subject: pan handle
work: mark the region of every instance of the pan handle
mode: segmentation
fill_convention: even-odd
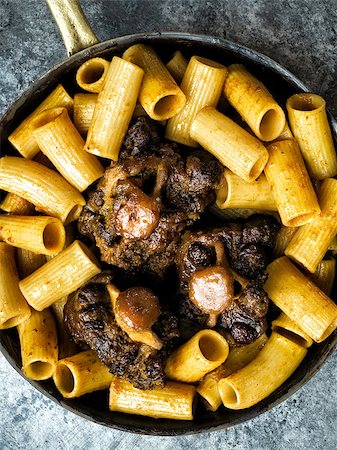
[[[88,21],[80,5],[79,0],[46,0],[46,1],[59,28],[67,51],[69,56],[93,45],[99,42]]]

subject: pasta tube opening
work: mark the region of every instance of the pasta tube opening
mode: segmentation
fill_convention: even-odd
[[[23,313],[25,314],[19,314],[12,317],[4,322],[0,325],[0,329],[6,329],[11,328],[16,326],[20,323],[27,319],[27,313]]]
[[[326,103],[323,98],[316,94],[307,93],[298,94],[293,96],[288,99],[288,105],[289,107],[299,111],[313,111],[320,108],[320,109],[324,108]]]
[[[55,221],[55,222],[48,223],[43,232],[43,242],[46,249],[50,254],[56,254],[63,249],[65,238],[65,232],[63,224]]]
[[[65,219],[65,220],[64,224],[66,225],[78,219],[79,218],[83,208],[84,207],[80,204],[78,204],[74,206],[73,207],[69,212]]]
[[[65,364],[59,363],[54,376],[54,381],[57,388],[64,397],[71,396],[74,390],[75,386],[75,378],[70,368]]]
[[[160,98],[157,102],[154,107],[154,115],[160,118],[166,115],[172,114],[168,112],[170,111],[174,111],[180,109],[181,109],[181,104],[182,106],[185,102],[183,97],[181,101],[181,97],[176,95],[167,95],[167,96]],[[159,120],[161,119],[156,119]]]
[[[280,134],[281,125],[280,124],[284,123],[284,111],[280,108],[275,109],[270,109],[264,113],[260,123],[259,131],[260,136],[266,141],[270,141],[274,139]]]
[[[87,91],[94,93],[98,93],[101,91],[110,63],[102,58],[92,58],[81,65],[76,74],[76,81],[81,88]]]
[[[221,379],[221,396],[223,400],[224,398],[226,403],[226,407],[227,407],[235,409],[240,406],[240,395],[238,391],[236,390],[235,386],[232,385],[231,382],[225,379]]]
[[[215,335],[205,334],[200,337],[199,344],[199,348],[204,358],[208,360],[213,362],[222,359],[226,359],[228,355],[228,347],[224,345],[223,339],[221,335]]]
[[[52,377],[55,369],[55,366],[49,362],[41,361],[34,361],[27,365],[22,368],[26,376],[31,379],[36,380],[44,380],[49,378]]]
[[[281,326],[277,325],[274,325],[272,329],[280,335],[303,347],[306,348],[310,347],[312,344],[312,339],[308,337],[310,339],[305,339],[305,337],[301,336],[293,331],[286,329]]]
[[[61,107],[57,107],[45,111],[37,116],[32,122],[30,128],[32,132],[38,128],[39,128],[53,121],[64,113],[65,109],[65,108]]]

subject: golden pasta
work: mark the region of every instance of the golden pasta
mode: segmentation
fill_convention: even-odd
[[[313,340],[292,320],[283,312],[272,322],[272,330],[285,337],[298,344],[305,348],[309,348],[313,344]]]
[[[166,65],[166,67],[169,71],[177,83],[180,84],[182,80],[188,64],[188,62],[181,52],[178,50],[173,53],[173,54],[171,58]]]
[[[95,57],[88,60],[82,64],[79,68],[76,73],[76,81],[79,86],[84,90],[93,93],[98,93],[102,90],[107,74],[110,64],[107,60],[99,57]]]
[[[229,102],[239,113],[242,118],[249,126],[256,136],[263,141],[273,141],[280,135],[285,126],[285,115],[283,111],[263,84],[247,71],[244,66],[237,64],[233,64],[228,67],[228,74],[224,88],[224,92]]]
[[[295,140],[284,140],[272,143],[268,147],[269,155],[269,159],[264,171],[268,182],[270,184],[283,225],[293,227],[304,225],[320,213],[320,209],[315,192],[305,167],[304,162],[297,144]]]
[[[15,326],[29,317],[31,313],[30,309],[25,299],[19,289],[19,280],[15,263],[15,259],[14,248],[4,243],[0,242],[0,265],[1,269],[0,274],[0,330],[10,328]]]
[[[291,96],[287,101],[287,107],[290,125],[293,133],[299,145],[309,172],[314,179],[319,180],[335,176],[337,173],[337,158],[325,107],[326,104],[324,99],[316,94],[308,93],[301,93]]]
[[[277,258],[283,255],[285,250],[298,228],[296,227],[290,227],[282,226],[278,233],[276,237],[273,253],[273,257]]]
[[[216,203],[218,207],[222,209],[229,208],[254,209],[276,211],[277,207],[269,184],[264,174],[262,174],[254,181],[248,182],[236,175],[228,169],[225,169],[223,175],[219,188],[216,191]]]
[[[85,150],[96,155],[117,161],[121,145],[127,131],[135,107],[144,73],[142,69],[131,63],[116,56],[112,59],[103,88],[99,94],[89,129],[85,146]]]
[[[60,252],[63,248],[66,234],[65,229],[61,221],[57,218],[44,216],[27,216],[5,215],[0,215],[0,239],[10,245],[34,252],[39,254],[50,255],[54,255]]]
[[[66,108],[53,108],[45,111],[38,115],[31,124],[31,128],[34,137],[40,148],[64,178],[79,191],[81,192],[88,188],[91,184],[103,175],[104,171],[102,165],[95,156],[90,154],[84,150],[85,142],[70,119]]]
[[[331,292],[332,292],[336,269],[336,260],[333,258],[330,259],[322,260],[318,265],[315,271],[310,277],[317,287],[321,290],[327,295],[330,296]]]
[[[75,242],[26,278],[20,281],[19,285],[20,289],[30,306],[39,311],[43,310],[61,298],[75,291],[87,281],[101,271],[93,254],[84,244],[79,241],[73,241]]]
[[[47,309],[41,312],[32,310],[30,317],[18,325],[18,332],[20,341],[22,361],[22,370],[26,377],[33,380],[45,380],[51,378],[55,371],[58,358],[58,349],[56,325],[53,317],[50,311]]]
[[[90,126],[97,100],[97,94],[78,93],[74,97],[74,105],[73,118],[74,124],[77,129],[82,136],[86,136]]]
[[[196,115],[191,127],[190,137],[197,142],[208,151],[214,155],[223,165],[240,177],[249,182],[254,180],[260,176],[268,160],[268,154],[267,150],[259,140],[243,129],[233,121],[213,108],[211,107],[203,107]]]
[[[202,330],[196,334],[187,342],[181,346],[171,354],[166,363],[165,372],[169,379],[186,382],[194,382],[198,381],[207,373],[212,371],[224,362],[228,356],[229,350],[227,341],[218,333],[213,330]]]
[[[285,337],[273,332],[264,347],[258,354],[256,358],[246,366],[233,374],[219,381],[219,390],[222,401],[226,408],[237,410],[251,407],[268,396],[280,386],[285,380],[289,378],[303,360],[308,350]]]
[[[321,213],[315,217],[307,224],[299,228],[292,238],[285,251],[285,254],[300,264],[308,270],[313,273],[323,258],[327,251],[331,242],[335,236],[337,231],[337,180],[329,178],[324,180],[319,188],[318,195]]]
[[[160,121],[168,119],[172,117],[182,110],[186,101],[185,95],[176,83],[173,77],[152,48],[143,44],[136,44],[127,49],[123,54],[124,59],[140,67],[144,70],[144,79],[139,94],[139,101],[147,113],[152,119]]]
[[[264,288],[271,300],[292,320],[307,334],[316,342],[321,342],[329,336],[337,327],[337,305],[325,294],[307,277],[298,269],[294,266],[286,256],[284,256],[273,261],[267,268],[268,278],[264,286]]]
[[[0,189],[19,195],[35,205],[37,211],[42,212],[48,215],[59,218],[63,223],[68,223],[79,218],[85,201],[81,194],[57,173],[34,161],[18,157],[6,156],[0,159]]]
[[[206,106],[216,107],[219,100],[227,73],[226,67],[220,64],[208,59],[196,56],[192,56],[185,71],[180,87],[186,97],[186,102],[184,108],[167,122],[165,137],[170,140],[192,147],[197,147],[198,143],[191,139],[190,134],[190,127],[198,111]]]
[[[20,152],[23,157],[31,159],[40,151],[39,147],[35,141],[30,128],[32,122],[38,114],[47,109],[58,107],[64,107],[68,109],[68,111],[72,111],[73,105],[73,101],[72,99],[65,90],[62,85],[58,85],[46,99],[16,128],[14,132],[12,132],[8,139],[13,146]]]
[[[155,418],[163,418],[179,420],[193,420],[193,402],[195,395],[195,387],[191,385],[174,382],[167,382],[164,388],[157,388],[150,390],[142,390],[134,388],[130,383],[121,379],[114,377],[111,383],[109,397],[109,407],[111,411],[116,411],[133,414],[144,415]]]
[[[22,215],[30,215],[34,214],[35,210],[34,205],[18,195],[12,193],[8,193],[3,200],[0,205],[0,209],[8,213]]]
[[[32,273],[40,267],[46,262],[46,256],[44,255],[35,253],[29,250],[22,249],[20,248],[16,248],[16,261],[17,269],[19,276],[20,280],[26,277]]]
[[[103,364],[99,359],[95,351],[89,350],[62,359],[58,361],[53,378],[56,387],[65,398],[75,398],[98,390],[102,390],[108,388],[114,376],[109,371],[108,367]]]

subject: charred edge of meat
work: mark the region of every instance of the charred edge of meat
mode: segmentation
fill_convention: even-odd
[[[156,387],[163,387],[165,382],[164,365],[165,359],[173,348],[175,339],[180,335],[177,326],[177,318],[172,314],[166,311],[160,315],[154,327],[164,344],[162,350],[158,351],[148,346],[132,341],[128,336],[116,323],[112,310],[110,298],[104,286],[112,282],[112,275],[108,272],[103,272],[90,280],[86,285],[82,287],[70,298],[65,306],[64,315],[65,330],[79,346],[85,344],[97,353],[102,362],[108,366],[111,373],[129,381],[136,387],[140,389],[152,389]]]

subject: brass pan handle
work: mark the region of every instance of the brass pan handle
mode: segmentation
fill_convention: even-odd
[[[60,31],[69,56],[93,45],[99,42],[88,21],[80,5],[79,0],[46,0]]]

